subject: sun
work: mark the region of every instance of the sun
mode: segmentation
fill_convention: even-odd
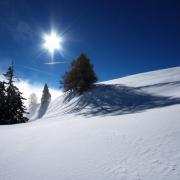
[[[61,44],[63,40],[62,37],[58,36],[59,35],[55,32],[53,31],[49,34],[44,34],[43,38],[44,40],[43,47],[47,49],[51,55],[53,55],[56,49],[57,50],[61,50],[62,48],[62,44]]]

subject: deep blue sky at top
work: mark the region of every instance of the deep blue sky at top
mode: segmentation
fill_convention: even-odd
[[[0,71],[4,70],[12,60],[15,62],[16,73],[18,77],[30,80],[32,82],[46,82],[55,87],[59,86],[58,81],[65,71],[72,59],[76,58],[81,52],[85,52],[91,60],[95,67],[95,69],[100,81],[107,80],[141,72],[180,65],[180,4],[179,0],[0,0]],[[55,65],[45,65],[44,63],[49,61],[50,57],[46,51],[41,48],[42,42],[42,33],[49,32],[54,28],[64,37],[63,47],[64,51],[60,54],[57,52],[55,56],[55,61],[64,61],[67,63]]]

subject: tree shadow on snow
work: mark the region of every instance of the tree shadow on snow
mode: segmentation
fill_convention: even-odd
[[[149,85],[137,87],[136,89],[140,89],[138,90],[149,88],[156,88],[165,86],[169,86],[173,87],[171,86],[177,87],[175,86],[180,86],[180,81],[175,81],[171,82],[168,82],[160,83]]]
[[[75,94],[71,93],[66,96],[64,100],[65,105],[68,101],[70,105],[66,108],[66,113],[75,113],[87,116],[110,115],[119,115],[140,112],[148,109],[164,107],[177,104],[180,104],[180,98],[167,97],[154,95],[149,93],[143,92],[141,89],[144,87],[136,87],[138,88],[129,87],[121,85],[107,85],[99,84],[101,85],[96,85],[96,87],[80,96],[79,98],[71,103],[70,102],[75,96]],[[157,85],[155,86],[161,86],[161,84]]]

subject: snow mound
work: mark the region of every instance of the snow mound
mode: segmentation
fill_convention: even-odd
[[[73,113],[81,115],[89,116],[106,115],[118,115],[134,113],[154,108],[167,107],[165,106],[175,105],[180,103],[180,67],[176,67],[167,69],[144,73],[139,74],[113,80],[100,83],[96,85],[96,87],[91,90],[83,95],[77,98],[74,94],[67,94],[60,97],[55,100],[50,106],[45,117],[50,117],[55,114],[57,115]]]

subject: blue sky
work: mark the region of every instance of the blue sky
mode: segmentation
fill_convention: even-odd
[[[50,86],[58,88],[59,84],[58,81],[67,69],[71,61],[77,57],[82,52],[86,53],[94,65],[99,81],[113,79],[132,74],[180,65],[180,34],[180,2],[177,0],[145,0],[90,0],[65,0],[0,0],[0,72],[4,71],[13,59],[15,65],[16,75],[20,78],[27,79],[31,82],[43,83],[47,82]],[[65,62],[64,64],[48,65],[45,63],[50,61],[50,56],[45,49],[42,49],[43,37],[43,33],[47,33],[54,29],[63,37],[63,51],[55,53],[54,61],[61,61]]]

